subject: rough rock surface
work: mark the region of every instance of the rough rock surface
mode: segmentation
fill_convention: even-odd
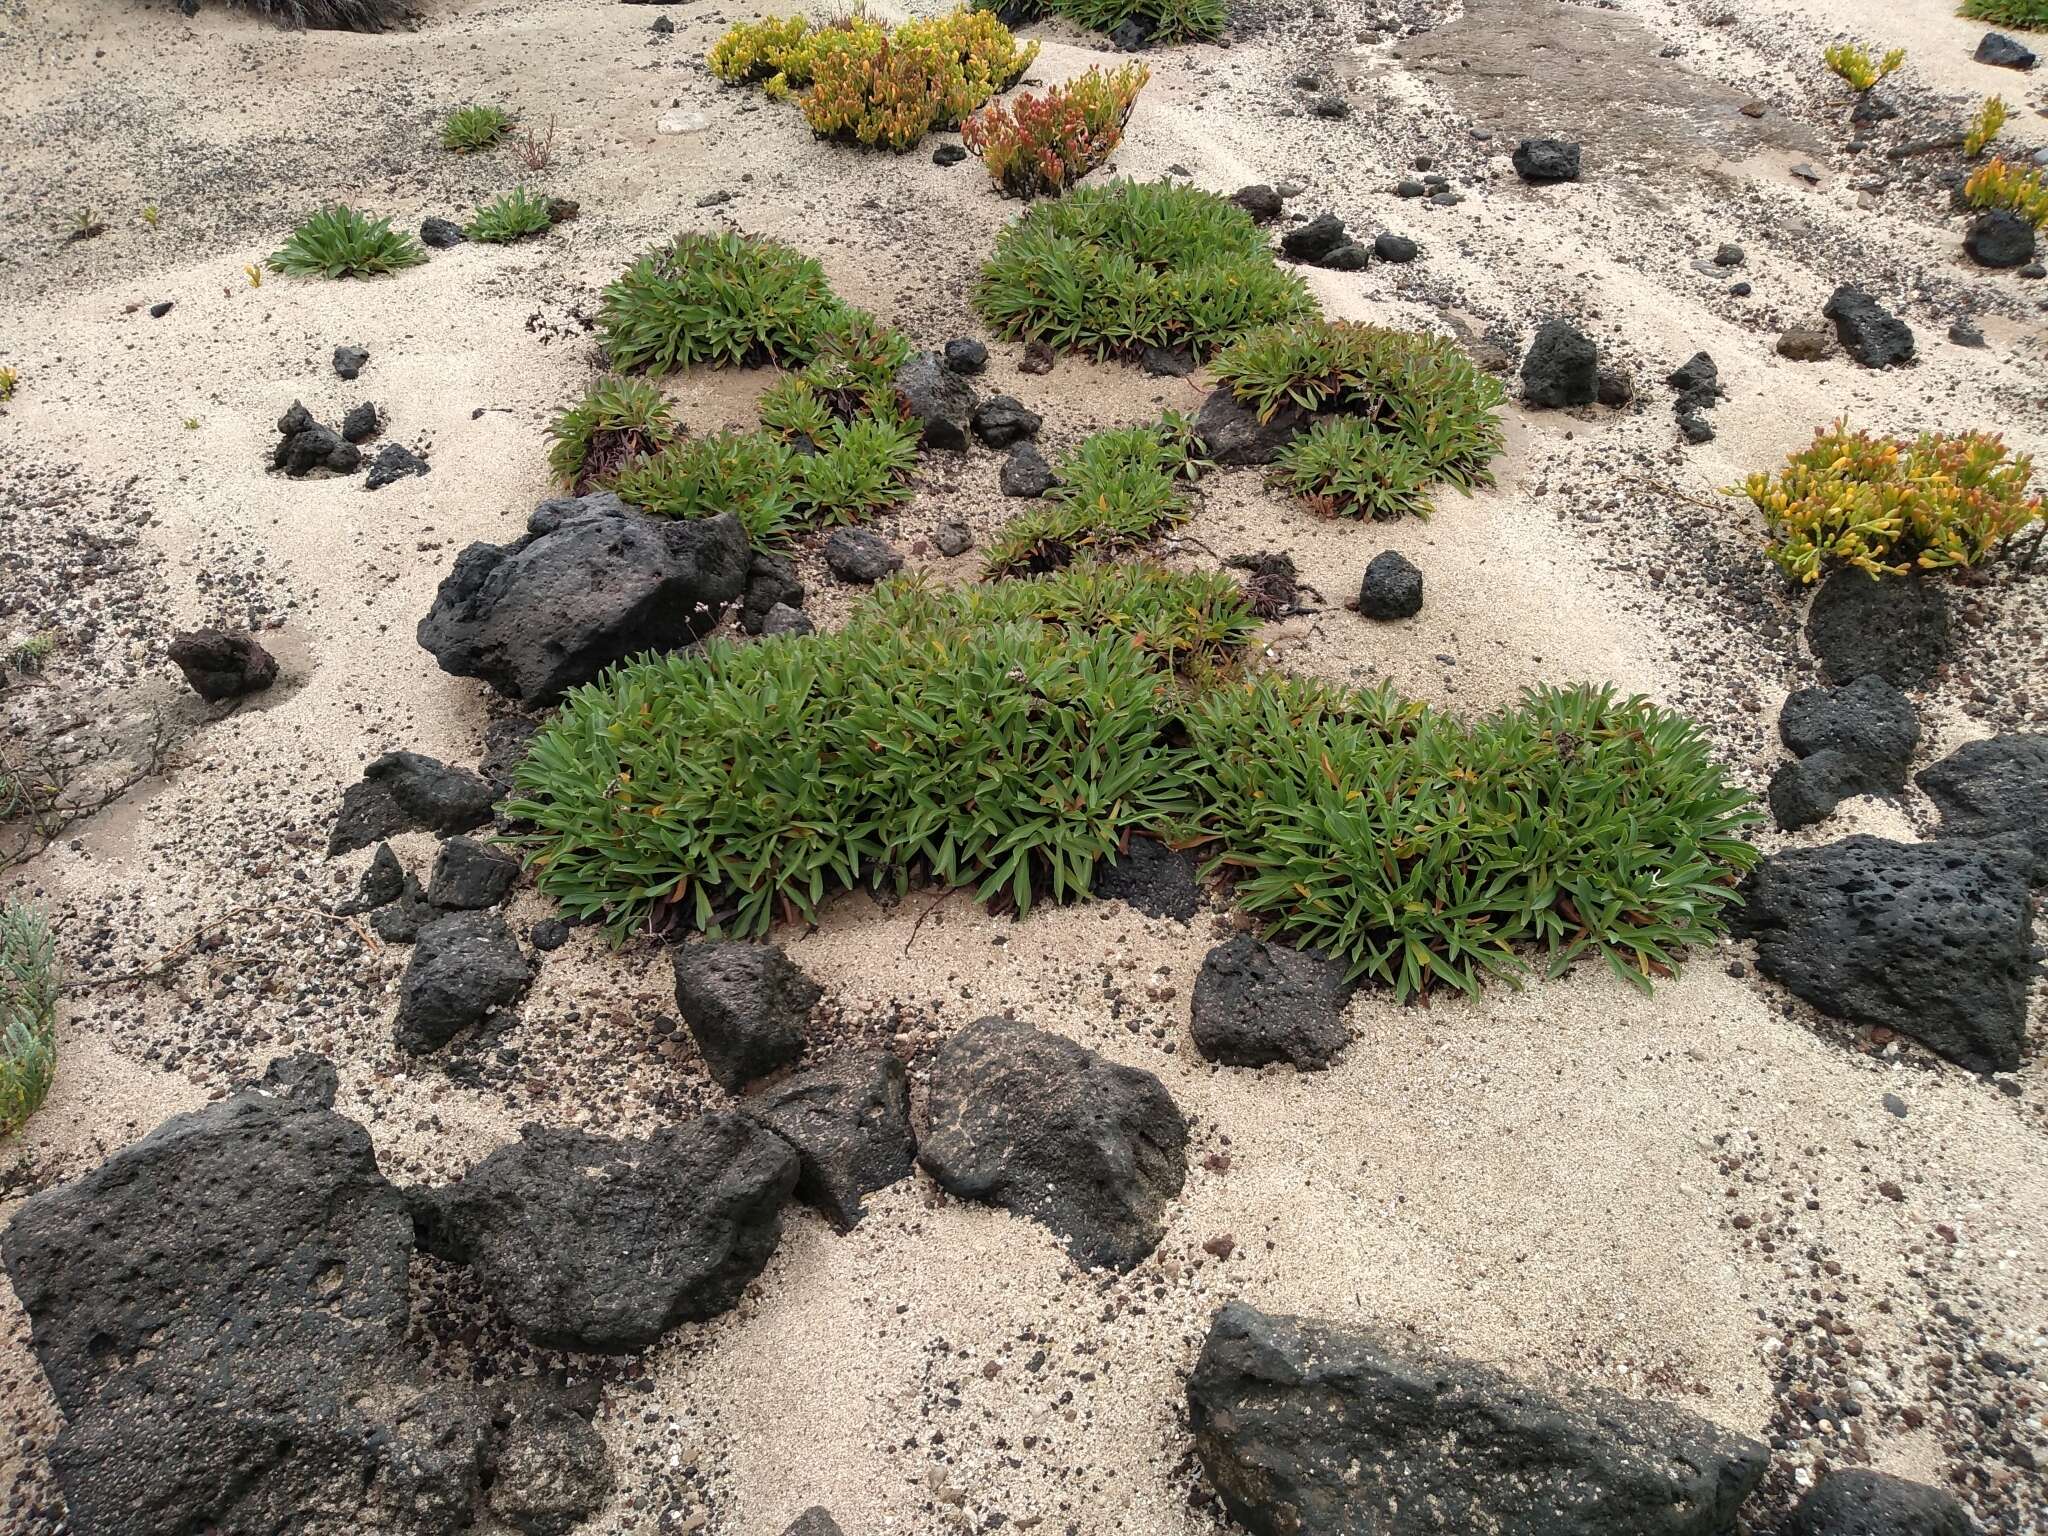
[[[1910,701],[1880,676],[1867,674],[1848,686],[1797,690],[1788,698],[1780,717],[1780,737],[1798,759],[1779,767],[1771,782],[1768,797],[1779,826],[1790,829],[1826,818],[1844,798],[1859,794],[1895,793],[1904,787],[1907,767],[1919,736],[1919,725]]]
[[[1114,1063],[1077,1043],[1012,1019],[987,1016],[955,1034],[942,1047],[932,1069],[928,1107],[929,1128],[917,1159],[948,1192],[958,1197],[997,1204],[1048,1227],[1080,1264],[1129,1270],[1150,1254],[1164,1234],[1164,1205],[1179,1193],[1185,1178],[1187,1133],[1183,1118],[1161,1082],[1148,1072]]]
[[[744,1111],[793,1145],[801,1161],[795,1197],[827,1215],[844,1231],[861,1220],[864,1196],[911,1176],[917,1145],[911,1125],[907,1072],[902,1062],[885,1050],[846,1053],[801,1072],[744,1106]]]
[[[1113,860],[1097,863],[1092,891],[1095,898],[1122,900],[1148,916],[1185,921],[1191,919],[1200,907],[1201,893],[1197,878],[1198,860],[1189,852],[1173,849],[1157,838],[1132,837],[1128,849]]]
[[[211,628],[175,635],[169,647],[169,657],[195,692],[209,703],[240,697],[270,688],[279,674],[275,658],[249,634],[230,634]]]
[[[778,605],[801,609],[806,596],[806,587],[798,575],[794,563],[788,556],[765,551],[757,551],[752,555],[742,603],[740,623],[744,633],[755,635],[762,634],[768,613]]]
[[[613,1140],[570,1128],[524,1127],[519,1142],[498,1148],[456,1183],[409,1194],[422,1247],[436,1256],[473,1267],[511,1321],[541,1347],[617,1354],[642,1349],[679,1322],[705,1320],[731,1308],[771,1256],[781,1232],[781,1211],[798,1178],[798,1155],[786,1141],[740,1114],[718,1113],[659,1129],[645,1141]]]
[[[1972,221],[1964,236],[1964,250],[1973,262],[1988,268],[1999,269],[2023,266],[2034,258],[2037,238],[2032,222],[2009,209],[1994,209],[1980,215]]]
[[[1538,408],[1564,408],[1594,404],[1598,394],[1598,357],[1596,344],[1568,320],[1553,317],[1540,327],[1523,361],[1521,376],[1525,403]]]
[[[420,754],[400,751],[383,753],[366,766],[362,780],[346,789],[327,849],[330,857],[348,853],[407,830],[428,830],[444,836],[472,829],[491,820],[494,796],[491,785],[481,777]]]
[[[2048,884],[2048,734],[2012,734],[1966,744],[1917,775],[1916,781],[1943,814],[1938,834],[1942,839],[1975,840],[2005,852],[2035,885]]]
[[[1577,143],[1545,138],[1521,140],[1512,153],[1511,160],[1517,175],[1526,182],[1537,184],[1577,181],[1581,173],[1581,146]]]
[[[465,1386],[429,1384],[404,1346],[412,1231],[402,1196],[379,1173],[368,1133],[332,1109],[336,1074],[323,1060],[305,1056],[275,1062],[262,1083],[166,1123],[88,1174],[29,1199],[0,1238],[0,1255],[32,1324],[31,1343],[65,1416],[52,1458],[78,1536],[212,1530],[337,1532],[372,1527],[395,1536],[440,1536],[470,1527],[489,1417]]]
[[[823,991],[773,944],[704,938],[679,947],[673,954],[676,1003],[714,1081],[735,1094],[752,1082],[791,1064],[803,1053],[807,1018]]]
[[[886,538],[870,530],[855,528],[836,528],[828,535],[822,551],[829,570],[842,581],[859,585],[873,585],[903,567],[903,556]]]
[[[1837,288],[1824,306],[1823,315],[1835,322],[1838,339],[1852,358],[1865,367],[1884,368],[1913,359],[1915,344],[1912,328],[1878,304],[1869,293],[1847,283]]]
[[[1972,1536],[1975,1526],[1960,1503],[1944,1491],[1865,1468],[1839,1468],[1826,1473],[1793,1511],[1786,1526],[1786,1536]]]
[[[2033,51],[2009,35],[1989,30],[1980,40],[1971,57],[1979,63],[2024,71],[2032,69],[2038,61]]]
[[[408,476],[424,475],[430,472],[431,466],[426,459],[399,443],[391,442],[383,445],[377,453],[365,478],[364,490],[375,491]]]
[[[289,477],[300,478],[319,468],[346,475],[360,465],[361,451],[332,429],[317,421],[302,403],[296,401],[277,423],[279,441],[273,453],[272,468],[283,470]]]
[[[1243,933],[1209,950],[1194,985],[1191,1003],[1192,1036],[1203,1057],[1232,1066],[1255,1067],[1285,1060],[1301,1070],[1320,1070],[1330,1065],[1350,1041],[1343,1014],[1350,995],[1341,967],[1318,956]]]
[[[1357,610],[1367,618],[1384,621],[1413,617],[1422,607],[1424,590],[1423,573],[1399,551],[1387,550],[1377,555],[1369,562],[1361,584]]]
[[[454,836],[442,843],[427,887],[426,898],[432,906],[448,911],[470,911],[494,907],[506,898],[520,873],[518,860],[468,836]]]
[[[801,1514],[784,1532],[782,1536],[844,1536],[841,1528],[826,1509],[821,1506],[813,1506]]]
[[[973,412],[970,425],[976,438],[990,449],[1002,449],[1037,436],[1044,419],[1010,395],[997,395],[981,403]]]
[[[652,518],[607,493],[542,502],[529,520],[527,536],[505,546],[474,542],[461,552],[418,629],[418,640],[451,675],[478,677],[510,698],[545,706],[627,656],[688,645],[714,626],[744,588],[752,558],[744,530],[730,514],[699,520]]]
[[[1232,1518],[1259,1536],[1523,1536],[1732,1536],[1737,1508],[1766,1471],[1767,1449],[1675,1407],[1594,1390],[1561,1399],[1535,1391],[1484,1365],[1424,1352],[1392,1333],[1270,1315],[1233,1301],[1218,1311],[1187,1388],[1195,1451]]]
[[[1042,452],[1034,442],[1025,441],[1014,448],[1007,457],[999,472],[999,488],[1004,496],[1015,498],[1035,498],[1043,496],[1057,481]]]
[[[1292,401],[1281,404],[1268,421],[1261,422],[1252,408],[1237,401],[1228,389],[1217,389],[1206,398],[1197,416],[1196,430],[1207,457],[1220,466],[1233,467],[1271,464],[1301,431],[1310,427],[1313,418]]]
[[[1824,847],[1784,851],[1765,859],[1749,879],[1734,930],[1757,940],[1759,969],[1831,1016],[1904,1034],[1973,1071],[2012,1070],[2020,1061],[2029,981],[2033,972],[2029,892],[2024,873],[2010,858],[1961,843],[1906,844],[1860,835]]]
[[[942,356],[920,351],[902,365],[895,377],[894,385],[912,421],[918,425],[924,446],[934,449],[964,451],[968,446],[969,425],[976,407],[976,393],[960,374],[947,366]]]
[[[394,1026],[394,1042],[405,1051],[422,1054],[439,1049],[465,1028],[481,1022],[522,995],[531,980],[531,967],[497,912],[458,912],[430,922],[418,930],[417,943],[401,982],[399,1004]]]
[[[1824,578],[1816,592],[1806,622],[1807,645],[1833,683],[1847,683],[1874,673],[1902,690],[1920,687],[1932,681],[1952,649],[1946,589],[1936,580],[1924,578],[1873,579],[1859,569],[1845,566]]]
[[[489,1501],[492,1512],[525,1536],[568,1536],[580,1522],[597,1512],[610,1496],[614,1479],[604,1438],[557,1393],[532,1391],[510,1406],[494,1459]]]

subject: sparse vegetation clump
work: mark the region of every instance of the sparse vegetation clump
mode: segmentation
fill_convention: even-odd
[[[522,185],[479,207],[463,231],[470,240],[486,243],[510,243],[543,233],[552,226],[553,221],[548,198]]]
[[[902,152],[913,148],[930,130],[955,128],[970,113],[1016,81],[1037,55],[1037,43],[1020,44],[995,15],[962,8],[934,18],[909,20],[893,30],[861,12],[815,27],[802,18],[767,18],[733,27],[712,48],[707,58],[715,75],[730,84],[759,83],[773,100],[800,90],[804,118],[819,136]]]
[[[1250,216],[1224,197],[1183,184],[1120,182],[1077,188],[1060,198],[1034,205],[999,234],[993,258],[984,265],[975,298],[981,313],[1003,336],[1102,357],[1134,355],[1146,346],[1183,349],[1199,360],[1215,348],[1261,327],[1312,316],[1317,308],[1299,276],[1280,269]]]
[[[1824,50],[1823,59],[1829,69],[1859,93],[1868,92],[1902,66],[1907,55],[1904,48],[1891,49],[1875,62],[1861,46],[1850,43],[1831,44]]]
[[[404,20],[410,9],[407,0],[229,0],[238,8],[249,9],[274,20],[281,26],[297,30],[316,29],[377,33]]]
[[[1995,155],[1968,177],[1964,185],[1964,197],[1971,206],[1983,209],[2007,209],[2026,219],[2037,227],[2048,226],[2048,179],[2041,170],[2029,170]]]
[[[503,140],[515,124],[510,114],[495,105],[466,105],[451,112],[442,123],[440,140],[443,147],[456,152],[472,152],[493,147]]]
[[[1964,0],[1958,14],[1968,18],[2023,30],[2048,30],[2048,0]]]
[[[770,362],[807,363],[844,309],[832,293],[819,263],[777,242],[728,233],[690,233],[647,252],[605,290],[598,324],[613,366],[628,371],[668,372],[702,363],[732,366]]]
[[[1339,417],[1320,421],[1296,437],[1276,460],[1273,478],[1320,515],[1339,515],[1387,520],[1408,516],[1427,518],[1434,507],[1427,488],[1433,476],[1422,456],[1399,435],[1382,432],[1358,417]]]
[[[1997,137],[2007,120],[2009,109],[2003,98],[1995,95],[1986,99],[1973,118],[1964,135],[1964,147],[1966,155],[1974,157],[1982,153]]]
[[[388,274],[426,261],[426,252],[411,235],[392,229],[388,218],[374,218],[342,204],[321,209],[297,226],[283,247],[268,258],[269,269],[285,275],[318,276],[334,279]],[[260,268],[251,268],[253,286],[260,286]]]
[[[1838,422],[1818,433],[1812,445],[1791,455],[1781,471],[1752,475],[1740,489],[1763,515],[1768,531],[1767,555],[1789,579],[1810,585],[1835,564],[1854,566],[1876,578],[1980,564],[2015,534],[2045,518],[2042,495],[2030,492],[2031,456],[2012,453],[1997,435],[1985,433],[1925,433],[1914,439],[1876,437]]]
[[[657,387],[641,379],[608,377],[595,384],[578,403],[559,414],[549,428],[549,469],[560,487],[578,494],[610,484],[620,471],[634,460],[664,448],[680,434],[669,403]]]
[[[46,921],[37,910],[19,901],[0,902],[0,1137],[14,1133],[44,1102],[54,1079],[56,1063],[57,969],[54,941]]]
[[[1057,14],[1085,28],[1107,34],[1133,23],[1149,42],[1168,43],[1215,40],[1222,35],[1227,15],[1222,0],[982,0],[1019,23],[1047,13]]]
[[[962,124],[962,139],[968,149],[981,158],[992,180],[1007,194],[1027,199],[1060,194],[1109,158],[1118,145],[1140,90],[1149,79],[1149,70],[1139,63],[1108,72],[1092,68],[1072,80],[1035,95],[1026,92],[1009,102],[993,101]]]
[[[1096,433],[1058,461],[1054,471],[1059,482],[1040,505],[1010,520],[995,538],[986,558],[985,573],[996,578],[1057,570],[1079,559],[1110,556],[1143,546],[1192,515],[1191,486],[1205,468],[1191,419],[1170,410],[1154,425]]]

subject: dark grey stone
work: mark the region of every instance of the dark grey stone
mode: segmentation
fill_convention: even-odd
[[[978,375],[985,370],[988,360],[988,350],[982,342],[969,338],[956,338],[946,342],[943,351],[943,359],[947,367],[956,373],[968,376]]]
[[[1018,445],[1007,457],[999,473],[999,488],[1004,496],[1015,498],[1041,498],[1057,481],[1042,452],[1035,443],[1027,441]]]
[[[364,489],[370,491],[379,490],[403,478],[424,475],[430,472],[431,466],[428,461],[402,444],[391,441],[380,447],[365,478]]]
[[[1825,1473],[1794,1509],[1786,1526],[1787,1536],[1972,1536],[1976,1526],[1960,1502],[1944,1491],[1865,1468],[1836,1468]]]
[[[1592,340],[1566,319],[1554,318],[1541,325],[1523,361],[1521,376],[1525,402],[1534,407],[1555,409],[1587,405],[1595,401],[1598,394],[1598,351]]]
[[[827,536],[822,553],[829,570],[842,581],[859,585],[873,585],[903,567],[903,557],[886,538],[867,529],[853,528],[836,528]]]
[[[793,1145],[801,1161],[795,1197],[825,1214],[842,1230],[849,1230],[862,1219],[864,1196],[912,1175],[917,1143],[911,1127],[907,1073],[901,1061],[885,1051],[849,1052],[802,1071],[744,1105],[744,1111]]]
[[[1337,271],[1358,271],[1366,269],[1370,261],[1370,253],[1364,246],[1352,240],[1347,239],[1316,263],[1321,268]]]
[[[1280,195],[1271,185],[1255,184],[1240,188],[1230,199],[1257,223],[1268,223],[1278,218],[1283,210],[1283,201]]]
[[[602,1507],[612,1492],[613,1474],[603,1436],[558,1394],[533,1391],[514,1403],[495,1453],[489,1499],[492,1512],[525,1536],[565,1536]]]
[[[936,528],[933,536],[934,544],[941,555],[950,558],[963,554],[974,545],[972,533],[965,523],[957,521],[947,521]],[[1036,450],[1027,444],[1019,448],[1017,453]]]
[[[1125,852],[1097,864],[1092,889],[1095,898],[1121,900],[1148,916],[1181,921],[1191,920],[1200,906],[1201,894],[1197,878],[1197,861],[1189,851],[1172,849],[1158,838],[1132,837]]]
[[[843,1536],[843,1532],[829,1512],[821,1506],[814,1506],[801,1514],[784,1532],[782,1536]]]
[[[899,369],[893,384],[912,422],[918,426],[924,446],[934,449],[964,451],[968,445],[969,424],[976,406],[975,392],[958,373],[947,367],[942,358],[930,352],[917,353]]]
[[[1380,260],[1397,264],[1411,263],[1419,254],[1419,245],[1410,238],[1389,232],[1381,232],[1374,238],[1373,253]]]
[[[531,968],[499,914],[487,911],[454,913],[427,923],[419,930],[415,948],[402,979],[393,1036],[399,1049],[424,1055],[442,1047],[458,1033],[517,1001],[531,981]]]
[[[778,948],[769,944],[721,939],[702,939],[682,945],[673,954],[676,1003],[713,1080],[735,1094],[751,1083],[795,1062],[805,1049],[805,1028],[810,1012],[823,995],[821,989]]]
[[[1914,336],[1910,326],[1883,308],[1870,294],[1852,285],[1839,285],[1823,308],[1823,315],[1835,321],[1837,336],[1845,350],[1861,365],[1880,369],[1911,360],[1914,354]]]
[[[1521,140],[1511,155],[1514,170],[1521,179],[1532,184],[1546,184],[1579,181],[1582,167],[1581,147],[1578,143],[1547,138]]]
[[[2036,55],[2027,47],[2008,35],[1989,30],[1981,39],[1972,55],[1974,60],[1984,64],[2024,71],[2033,69],[2037,61]]]
[[[954,1034],[941,1049],[931,1071],[927,1133],[917,1155],[921,1165],[955,1197],[997,1204],[1049,1228],[1080,1264],[1129,1271],[1153,1251],[1165,1232],[1164,1205],[1180,1192],[1186,1176],[1187,1125],[1161,1082],[1148,1072],[1114,1063],[1072,1041],[1009,1018],[987,1017]]]
[[[1420,611],[1423,601],[1423,575],[1418,568],[1397,551],[1388,550],[1376,555],[1368,565],[1361,585],[1358,607],[1360,613],[1370,619],[1386,621],[1411,617]]]
[[[540,723],[527,717],[514,715],[500,717],[487,722],[483,732],[483,752],[478,771],[501,798],[511,790],[516,773],[529,754],[534,737],[540,729]]]
[[[377,434],[380,424],[379,413],[374,403],[365,401],[350,409],[344,416],[340,435],[349,443],[359,445]]]
[[[1043,423],[1043,418],[1009,395],[997,395],[979,404],[971,416],[971,429],[978,440],[991,449],[1002,449],[1022,441],[1036,437]]]
[[[347,788],[327,849],[330,857],[354,851],[403,831],[424,829],[442,835],[471,830],[492,820],[494,795],[491,785],[481,777],[420,754],[400,751],[383,753],[366,766],[361,782]]]
[[[2021,267],[2033,259],[2036,248],[2036,233],[2031,221],[2010,209],[1995,209],[1980,214],[1971,222],[1964,236],[1964,252],[1978,265],[1994,269]]]
[[[456,222],[436,216],[429,216],[422,221],[419,233],[422,244],[435,249],[446,249],[466,242],[467,237],[462,226]]]
[[[332,360],[334,370],[338,376],[345,380],[355,380],[369,360],[370,354],[365,348],[343,344],[335,348]]]
[[[765,637],[788,635],[807,635],[815,632],[815,624],[804,610],[784,604],[778,604],[770,609],[764,620],[761,633]]]
[[[1930,684],[1952,649],[1946,589],[1935,579],[1908,576],[1874,579],[1859,568],[1844,566],[1824,577],[1815,594],[1806,623],[1807,645],[1831,681],[1845,684],[1872,673],[1903,690]]]
[[[1203,1057],[1231,1066],[1254,1067],[1285,1061],[1302,1071],[1323,1070],[1337,1058],[1351,1037],[1342,1017],[1352,989],[1345,984],[1342,967],[1321,957],[1246,934],[1237,936],[1209,950],[1196,981],[1191,1002],[1191,1032]]]
[[[371,861],[360,878],[356,897],[338,909],[343,915],[359,915],[371,912],[398,900],[407,891],[407,875],[401,863],[388,843],[380,843]]]
[[[2048,884],[2048,734],[2010,734],[1968,743],[1921,772],[1915,781],[1942,812],[1939,838],[1980,842],[2006,852],[2034,885]]]
[[[175,635],[167,653],[194,691],[207,702],[220,702],[268,689],[279,675],[276,659],[250,634],[228,634],[211,628]]]
[[[508,896],[520,873],[519,860],[475,839],[460,835],[451,837],[441,845],[427,888],[427,901],[436,908],[449,911],[474,911],[496,906]]]
[[[1314,419],[1293,401],[1281,401],[1267,421],[1260,421],[1254,409],[1236,400],[1228,388],[1219,388],[1206,397],[1197,418],[1196,429],[1208,458],[1220,466],[1235,467],[1270,464]]]
[[[752,555],[741,611],[740,626],[746,634],[761,634],[768,614],[777,604],[801,609],[806,596],[806,587],[798,575],[793,561],[787,556],[757,549]]]
[[[1333,214],[1326,212],[1283,234],[1280,243],[1284,253],[1295,260],[1318,265],[1349,241],[1344,223]]]

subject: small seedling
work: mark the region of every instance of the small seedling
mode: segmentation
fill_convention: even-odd
[[[445,149],[464,153],[490,148],[503,139],[513,126],[512,116],[499,107],[483,105],[470,105],[455,109],[443,122],[440,141]]]
[[[193,416],[188,416],[183,419],[182,424],[185,430],[197,430],[201,424],[200,418]]]
[[[160,212],[157,206],[153,204],[145,207],[141,212],[140,217],[143,223],[154,233],[158,228],[160,217]]]
[[[88,205],[75,212],[72,226],[65,238],[67,244],[95,238],[104,233],[106,226],[97,210]]]
[[[244,271],[249,280],[249,287],[254,288],[261,288],[263,281],[263,271],[260,265],[252,263],[245,265]]]
[[[1824,50],[1824,61],[1831,70],[1859,93],[1868,92],[1902,66],[1907,52],[1902,48],[1892,49],[1874,64],[1867,52],[1858,45],[1842,43],[1831,45]]]
[[[8,664],[18,673],[25,676],[40,674],[46,661],[56,650],[56,636],[52,632],[42,631],[15,643],[8,651]]]
[[[1973,157],[1981,153],[1998,135],[2007,119],[2009,108],[2000,96],[1992,96],[1983,103],[1965,133],[1964,146],[1966,153]]]
[[[12,399],[18,386],[19,378],[18,370],[11,366],[0,366],[0,402],[4,402]]]

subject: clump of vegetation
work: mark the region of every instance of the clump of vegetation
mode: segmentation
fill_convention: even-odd
[[[13,399],[19,385],[20,377],[18,370],[10,365],[0,365],[0,403]]]
[[[982,160],[992,180],[1008,194],[1026,199],[1059,194],[1110,158],[1150,71],[1142,64],[1130,64],[1109,73],[1093,67],[1072,80],[1035,95],[1025,92],[1009,103],[994,101],[964,122],[961,129],[964,145]]]
[[[7,664],[20,675],[29,676],[41,674],[48,660],[55,652],[59,640],[54,632],[45,630],[33,633],[13,643],[8,649],[6,655]]]
[[[1273,478],[1303,500],[1316,514],[1391,519],[1407,516],[1429,517],[1434,505],[1426,489],[1433,475],[1420,454],[1399,435],[1382,432],[1361,418],[1339,417],[1320,421],[1292,441],[1276,460]]]
[[[2048,225],[2048,181],[2041,170],[2029,170],[1995,155],[1971,174],[1964,184],[1964,197],[1973,207],[2006,209],[2019,214],[2037,227]]]
[[[671,371],[701,363],[726,366],[771,362],[806,363],[843,311],[818,263],[775,241],[732,234],[685,234],[647,253],[605,290],[598,324],[613,366],[625,370]]]
[[[1299,275],[1281,270],[1251,217],[1227,199],[1185,184],[1120,182],[1077,188],[1059,199],[1034,205],[998,235],[994,256],[983,267],[975,298],[981,313],[1003,336],[1097,356],[1134,355],[1144,347],[1183,348],[1196,358],[1259,327],[1310,316],[1317,310]]]
[[[151,232],[155,233],[159,226],[161,214],[157,205],[151,204],[144,207],[140,212],[140,219]]]
[[[759,411],[765,424],[779,431],[787,441],[802,437],[819,440],[819,430],[830,420],[849,421],[860,415],[899,416],[902,412],[893,381],[913,352],[903,333],[850,306],[839,309],[817,332],[809,362],[764,395]]]
[[[277,21],[281,27],[301,30],[309,28],[376,33],[405,19],[411,10],[407,0],[229,0],[233,5],[254,10]]]
[[[1430,478],[1467,490],[1493,481],[1488,465],[1504,446],[1499,414],[1506,390],[1445,338],[1353,322],[1317,320],[1256,331],[1217,355],[1211,368],[1214,379],[1266,422],[1285,404],[1312,414],[1335,412],[1360,419],[1376,432],[1404,444]],[[1299,447],[1287,466],[1307,474],[1296,483],[1302,494],[1346,497],[1335,481],[1369,471],[1359,433],[1327,429]]]
[[[522,185],[480,206],[463,231],[470,240],[488,243],[508,243],[538,235],[551,227],[553,222],[548,199]]]
[[[631,663],[571,695],[519,768],[508,814],[533,827],[525,840],[538,885],[573,914],[629,928],[684,926],[758,937],[777,920],[810,921],[833,892],[866,884],[933,882],[1015,910],[1085,893],[1100,862],[1137,831],[1201,846],[1271,931],[1330,954],[1402,997],[1521,973],[1532,951],[1552,973],[1596,954],[1638,986],[1673,972],[1685,947],[1714,938],[1754,853],[1740,836],[1756,819],[1688,724],[1643,702],[1589,689],[1539,690],[1499,716],[1467,725],[1381,691],[1355,693],[1246,670],[1241,651],[1258,622],[1227,577],[1079,564],[1049,577],[947,590],[904,579],[881,588],[839,631]]]
[[[1875,578],[1979,564],[2024,527],[2045,520],[2042,496],[2029,493],[2031,456],[2011,453],[1996,434],[1927,432],[1912,440],[1876,437],[1837,421],[1775,474],[1752,474],[1741,489],[1763,515],[1769,532],[1767,555],[1791,580],[1813,584],[1833,562],[1854,566]]]
[[[472,152],[494,147],[511,131],[515,122],[510,114],[495,105],[467,105],[454,110],[444,119],[441,130],[441,143],[444,148],[458,152]]]
[[[1016,24],[1051,11],[1082,27],[1107,34],[1133,23],[1149,42],[1215,41],[1222,33],[1226,18],[1223,0],[980,0],[980,3],[996,4]]]
[[[1986,99],[1972,120],[1964,135],[1964,147],[1967,155],[1973,157],[1981,153],[1999,134],[2007,120],[2009,109],[2001,97],[1995,95]]]
[[[286,275],[343,278],[385,274],[426,261],[425,251],[411,235],[391,229],[389,218],[373,218],[342,204],[321,209],[297,226],[283,248],[269,256],[270,269]],[[260,286],[260,269],[253,269],[252,286]]]
[[[1822,57],[1829,69],[1859,93],[1867,92],[1902,66],[1907,52],[1902,48],[1891,49],[1875,62],[1865,50],[1856,44],[1841,43],[1827,46]]]
[[[971,112],[1016,81],[1036,56],[1038,44],[1021,45],[994,14],[961,9],[934,18],[910,20],[893,30],[861,12],[815,28],[802,18],[767,18],[731,28],[712,48],[707,58],[715,75],[730,84],[759,83],[773,100],[801,89],[804,117],[818,135],[901,152],[914,147],[932,128],[954,128]]]
[[[581,401],[563,411],[548,428],[550,473],[560,486],[578,495],[611,483],[625,466],[668,445],[680,434],[668,401],[655,386],[637,378],[606,378],[593,385]]]
[[[59,990],[54,940],[42,914],[26,904],[10,900],[0,903],[0,1137],[15,1132],[44,1103],[53,1081],[56,1064],[56,1022]]]
[[[1193,422],[1181,413],[1168,411],[1157,424],[1094,434],[1055,464],[1057,483],[1041,504],[1007,522],[987,552],[985,570],[991,578],[1057,570],[1078,559],[1110,556],[1143,546],[1191,515],[1190,486],[1208,466],[1201,458]]]
[[[1958,14],[1964,17],[2024,30],[2048,30],[2048,0],[1965,0]]]

